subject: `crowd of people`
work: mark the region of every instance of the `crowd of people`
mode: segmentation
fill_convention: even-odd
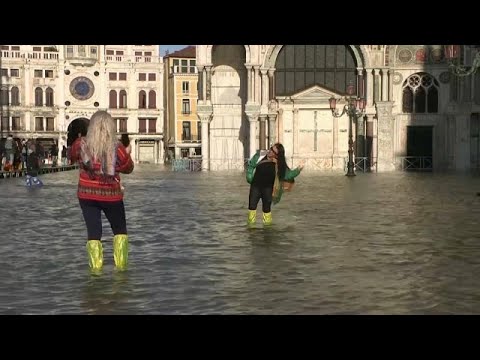
[[[13,138],[13,136],[9,134],[6,138],[0,140],[0,159],[1,157],[0,171],[10,171],[25,170],[27,166],[27,158],[29,153],[35,150],[41,160],[42,164],[51,164],[53,167],[61,165],[65,166],[69,164],[68,157],[68,150],[65,144],[60,152],[56,140],[49,148],[45,147],[39,139],[27,139]],[[61,164],[59,161],[61,158]]]

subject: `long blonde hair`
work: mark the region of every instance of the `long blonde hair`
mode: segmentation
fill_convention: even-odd
[[[105,111],[98,111],[91,116],[86,139],[86,144],[89,151],[94,160],[101,162],[108,170],[113,164],[116,148],[118,141],[116,134],[116,125],[111,115]]]

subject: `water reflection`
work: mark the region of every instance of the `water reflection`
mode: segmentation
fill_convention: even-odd
[[[105,273],[109,271],[103,271],[101,275],[95,275],[88,272],[86,276],[85,284],[83,289],[81,306],[84,312],[88,314],[102,315],[111,314],[129,314],[128,303],[133,288],[130,285],[128,271],[112,271],[112,276]]]

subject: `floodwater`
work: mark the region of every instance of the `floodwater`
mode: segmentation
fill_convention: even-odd
[[[90,275],[85,248],[86,230],[76,196],[77,170],[43,175],[44,187],[33,191],[22,186],[22,178],[0,179],[0,314],[476,314],[480,313],[480,241],[478,220],[480,215],[479,176],[453,174],[415,173],[363,174],[350,179],[341,173],[303,173],[297,180],[294,190],[273,207],[273,226],[264,228],[261,222],[261,203],[258,210],[257,227],[246,227],[248,187],[242,172],[174,173],[152,165],[138,165],[132,174],[122,176],[126,191],[125,201],[130,242],[129,269],[120,273],[113,268],[112,233],[104,217],[104,269],[100,276]]]

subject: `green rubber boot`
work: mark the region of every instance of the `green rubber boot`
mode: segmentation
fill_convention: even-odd
[[[103,266],[103,247],[101,241],[97,240],[88,240],[86,246],[87,251],[89,259],[89,265],[92,270],[97,271],[101,270]]]
[[[248,210],[248,217],[247,224],[250,225],[254,225],[256,222],[256,210]]]
[[[121,270],[125,269],[127,265],[128,261],[128,234],[118,234],[114,236],[113,243],[114,261],[117,268]]]
[[[270,212],[268,213],[263,213],[263,224],[266,225],[271,225],[272,223],[272,213]]]

